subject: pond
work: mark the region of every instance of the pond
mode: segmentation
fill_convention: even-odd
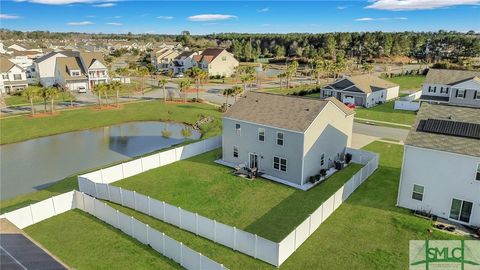
[[[147,121],[149,122],[134,122],[81,131],[72,132],[29,140],[22,142],[0,146],[0,196],[2,200],[11,198],[21,194],[30,192],[45,188],[49,185],[68,176],[91,169],[117,162],[182,143],[187,139],[197,139],[201,136],[200,132],[193,130],[190,137],[186,138],[181,134],[186,125],[174,123]],[[169,138],[162,137],[162,131],[166,129],[172,131]]]

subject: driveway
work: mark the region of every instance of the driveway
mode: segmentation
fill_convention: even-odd
[[[399,141],[404,142],[409,132],[410,131],[406,129],[402,129],[387,127],[370,125],[354,122],[353,131],[355,133],[371,136],[379,138],[391,139]]]

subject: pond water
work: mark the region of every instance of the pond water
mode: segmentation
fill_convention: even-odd
[[[0,146],[0,196],[2,200],[14,197],[18,195],[42,189],[55,182],[73,174],[113,163],[172,146],[187,140],[181,134],[181,130],[187,126],[177,123],[149,122],[134,122],[81,131],[72,132],[29,140],[27,141]],[[198,139],[202,135],[197,131],[192,129],[192,134],[188,139]],[[168,138],[162,137],[161,133],[165,128],[173,134]]]

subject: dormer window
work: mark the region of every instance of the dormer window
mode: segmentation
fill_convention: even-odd
[[[80,76],[80,71],[76,70],[72,70],[71,69],[70,74],[72,77],[76,77]]]

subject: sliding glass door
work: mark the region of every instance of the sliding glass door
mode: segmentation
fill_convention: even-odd
[[[457,199],[452,199],[451,209],[450,214],[450,218],[456,220],[467,223],[469,223],[473,206],[473,202],[464,201]]]

